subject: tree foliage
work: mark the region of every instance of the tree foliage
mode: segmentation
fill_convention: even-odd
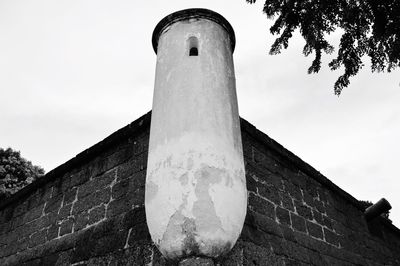
[[[328,64],[332,71],[344,66],[344,72],[337,80],[334,85],[334,93],[339,96],[343,88],[348,86],[350,77],[356,75],[363,66],[362,57],[367,55],[370,59],[372,72],[380,72],[385,71],[390,72],[400,65],[400,0],[265,0],[263,11],[270,18],[277,18],[269,32],[279,35],[270,49],[270,54],[277,54],[281,52],[282,48],[286,49],[294,31],[298,28],[306,43],[302,52],[307,56],[314,53],[315,57],[307,73],[315,73],[320,70],[322,53],[331,54],[335,48],[326,40],[326,36],[339,28],[343,30],[336,58]],[[255,3],[257,0],[245,0],[250,3]]]
[[[38,178],[44,175],[44,171],[40,166],[35,166],[29,161],[22,157],[21,156],[19,151],[16,151],[10,148],[4,149],[0,148],[0,199],[7,197],[16,192],[25,186],[31,183]]]

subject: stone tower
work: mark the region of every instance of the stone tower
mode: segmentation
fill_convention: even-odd
[[[151,125],[145,197],[145,205],[148,228],[155,244],[166,258],[173,260],[194,256],[217,257],[226,253],[231,249],[240,235],[246,214],[247,196],[241,137],[235,83],[235,78],[232,54],[235,46],[235,37],[233,29],[227,20],[215,12],[204,9],[188,9],[173,13],[160,21],[153,32],[153,46],[157,56],[156,72]]]

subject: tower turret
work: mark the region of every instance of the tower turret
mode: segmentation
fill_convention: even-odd
[[[212,11],[204,9],[187,9],[171,14],[159,22],[154,31],[152,40],[157,59],[146,183],[145,203],[147,222],[152,239],[165,257],[175,259],[191,256],[218,257],[231,249],[240,235],[246,214],[247,196],[238,110],[235,83],[235,78],[232,54],[235,46],[235,34],[229,22],[220,15]]]

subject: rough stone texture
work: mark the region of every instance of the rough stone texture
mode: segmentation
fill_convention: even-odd
[[[147,228],[144,206],[144,189],[150,115],[149,113],[46,175],[42,181],[34,183],[7,201],[0,203],[0,265],[163,265],[175,266],[179,262],[167,262],[153,245]],[[241,120],[243,147],[246,165],[246,175],[250,201],[244,227],[240,238],[234,247],[227,255],[214,261],[215,265],[229,266],[238,265],[400,265],[400,230],[381,217],[367,223],[356,200],[335,186],[315,170],[245,121]],[[91,191],[82,191],[83,186]],[[97,187],[92,187],[93,182],[97,183]]]
[[[188,258],[181,261],[180,261],[178,265],[181,266],[213,266],[215,265],[213,260],[209,258],[204,258],[196,257],[194,258]]]

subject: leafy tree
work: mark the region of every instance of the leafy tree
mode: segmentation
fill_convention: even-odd
[[[4,149],[0,148],[0,199],[7,197],[16,192],[25,186],[31,183],[38,178],[44,175],[44,171],[41,167],[32,165],[32,163],[21,156],[19,151],[16,151],[10,148]]]
[[[269,54],[279,54],[282,48],[287,48],[289,40],[295,30],[299,29],[302,36],[306,42],[302,52],[307,56],[314,53],[315,57],[311,65],[308,69],[308,73],[316,73],[320,70],[322,53],[331,54],[335,49],[326,39],[326,35],[335,31],[339,28],[343,30],[340,41],[337,57],[328,64],[332,71],[344,66],[344,72],[337,80],[334,85],[334,93],[339,96],[343,88],[348,86],[350,77],[356,75],[363,66],[362,57],[367,55],[371,61],[371,70],[379,72],[385,71],[390,72],[400,65],[400,0],[265,0],[263,11],[269,18],[277,18],[269,32],[280,35],[272,45]],[[245,0],[250,3],[255,3],[257,0]]]

